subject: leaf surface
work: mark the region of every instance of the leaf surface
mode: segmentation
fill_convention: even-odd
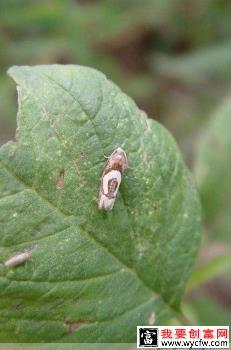
[[[175,142],[166,130],[139,110],[132,100],[101,73],[87,67],[52,65],[54,66],[12,67],[9,73],[17,83],[19,98],[17,141],[8,143],[0,149],[0,182],[1,186],[0,213],[0,250],[1,262],[23,250],[34,246],[31,259],[23,265],[10,269],[0,266],[0,288],[0,337],[1,341],[35,342],[39,341],[80,342],[125,342],[134,341],[136,337],[136,325],[147,324],[155,319],[157,324],[165,324],[172,314],[180,310],[180,301],[198,249],[200,232],[200,205],[191,177],[182,160]],[[97,204],[100,179],[105,162],[104,155],[109,155],[119,146],[125,149],[131,167],[124,176],[113,211],[106,213],[98,210]]]

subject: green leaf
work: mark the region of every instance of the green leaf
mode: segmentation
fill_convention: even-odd
[[[136,325],[147,324],[155,319],[157,324],[164,324],[175,313],[180,313],[180,301],[196,255],[200,239],[200,205],[191,177],[182,160],[174,140],[162,126],[146,117],[136,106],[132,100],[102,74],[92,69],[78,66],[55,66],[13,67],[9,72],[18,85],[19,99],[17,142],[4,145],[0,150],[1,172],[1,198],[0,203],[1,241],[0,256],[2,261],[23,250],[34,246],[31,259],[23,265],[10,269],[1,266],[0,289],[1,294],[0,335],[1,341],[35,342],[39,341],[80,342],[125,342],[134,341],[136,337]],[[100,177],[105,163],[104,155],[109,155],[120,145],[126,151],[131,169],[126,172],[113,210],[107,213],[98,210],[97,201]]]
[[[231,260],[230,255],[226,255],[222,256],[219,256],[214,258],[210,261],[203,265],[198,267],[193,273],[189,280],[187,287],[189,289],[198,287],[199,285],[208,281],[226,272],[230,271],[231,265]]]
[[[216,239],[231,242],[230,238],[231,216],[230,217],[231,205],[231,189],[230,182],[231,160],[231,136],[230,132],[231,126],[231,99],[226,100],[211,119],[206,131],[202,135],[198,146],[195,163],[195,172],[201,196],[205,220],[208,227],[210,236]]]

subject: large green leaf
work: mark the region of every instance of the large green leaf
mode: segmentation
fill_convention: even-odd
[[[9,72],[18,85],[19,99],[17,142],[4,145],[0,151],[1,169],[1,198],[0,202],[1,238],[0,256],[2,261],[22,250],[35,246],[31,260],[13,269],[6,269],[1,264],[0,291],[0,340],[4,341],[121,342],[135,341],[137,324],[147,324],[155,319],[157,324],[165,324],[174,312],[179,313],[180,302],[186,281],[190,275],[199,243],[200,219],[200,207],[194,186],[173,139],[163,127],[147,118],[125,94],[102,74],[92,69],[76,66],[55,66],[13,67]],[[119,145],[126,150],[131,168],[126,172],[113,211],[106,213],[98,210],[97,201],[100,177],[105,163],[104,155],[108,155]]]
[[[201,139],[198,145],[195,164],[195,172],[202,200],[205,221],[209,229],[210,236],[219,240],[225,240],[231,243],[231,218],[230,214],[231,208],[231,189],[230,182],[231,160],[231,100],[227,99],[218,109],[212,118],[210,123],[204,133],[202,133]]]

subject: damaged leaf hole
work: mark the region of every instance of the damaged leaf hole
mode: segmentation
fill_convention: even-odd
[[[56,180],[56,190],[58,191],[62,189],[64,185],[64,180],[65,172],[64,168],[62,168],[59,173]]]

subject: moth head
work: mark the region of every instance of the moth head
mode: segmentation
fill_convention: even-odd
[[[113,153],[113,156],[115,160],[119,162],[123,170],[128,166],[128,161],[127,156],[125,152],[122,148],[118,147]]]

